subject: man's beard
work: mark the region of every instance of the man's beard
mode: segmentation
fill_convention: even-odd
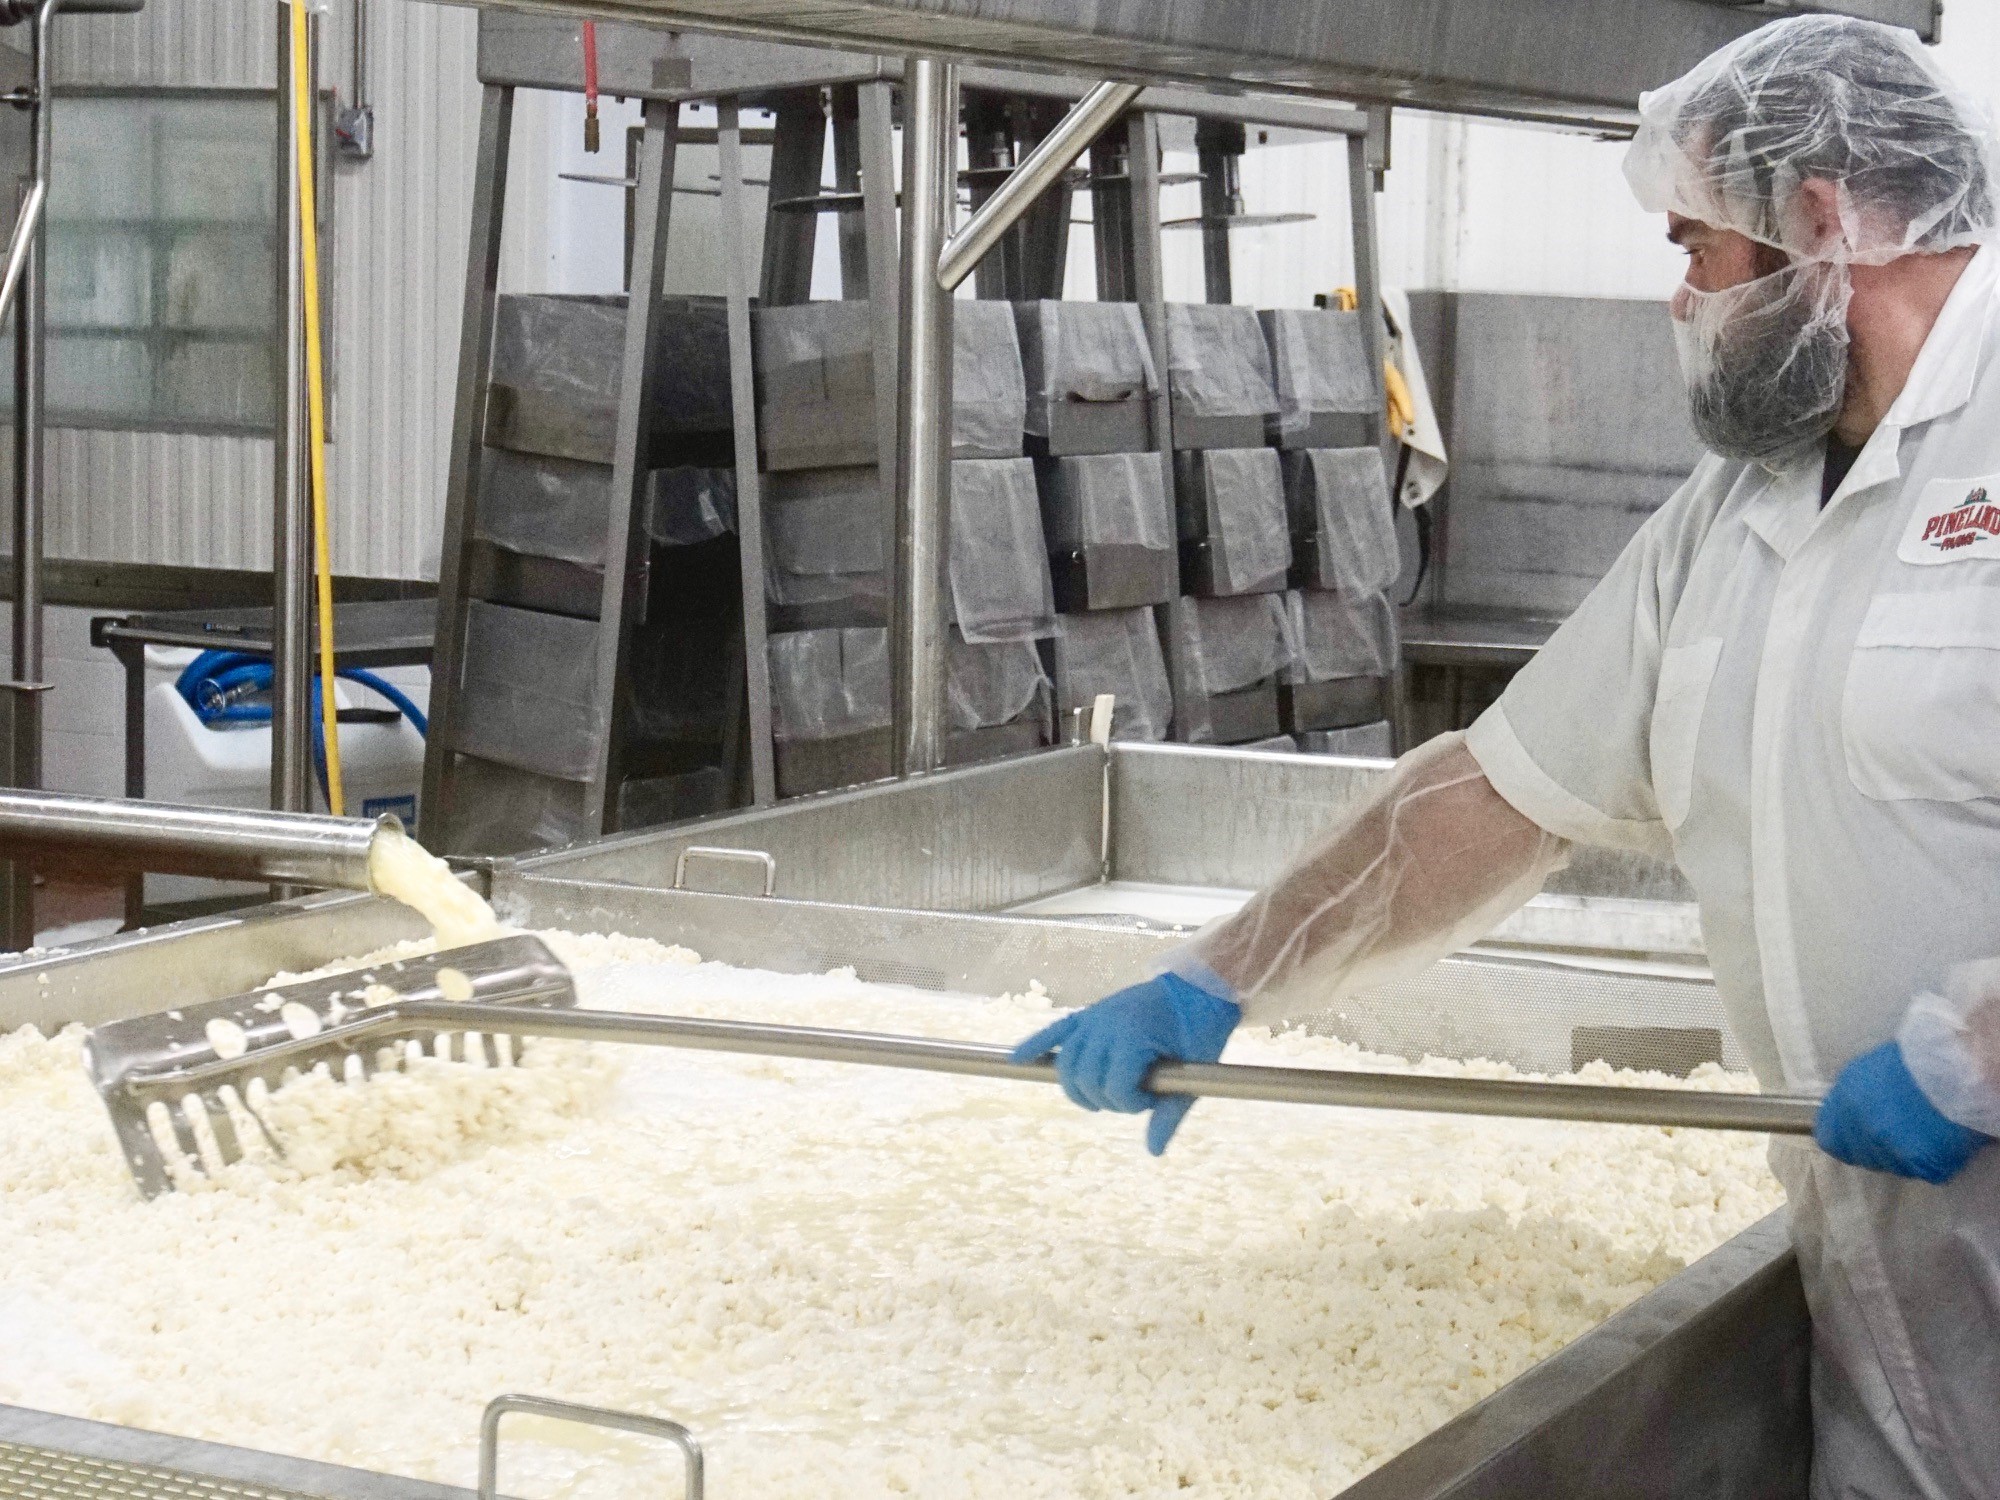
[[[1687,316],[1675,316],[1673,326],[1693,424],[1706,446],[1719,455],[1781,468],[1817,448],[1832,429],[1845,397],[1849,364],[1849,336],[1845,319],[1852,289],[1845,266],[1803,261],[1715,293],[1682,289],[1680,297]]]

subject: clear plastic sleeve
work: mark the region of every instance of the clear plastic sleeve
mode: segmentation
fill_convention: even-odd
[[[483,469],[475,531],[481,539],[515,552],[557,559],[589,567],[602,567],[610,512],[610,469],[600,464],[488,448],[481,451]]]
[[[1166,552],[1174,545],[1173,522],[1165,484],[1165,456],[1158,453],[1117,453],[1056,458],[1046,465],[1048,545],[1070,551],[1096,545],[1135,545]]]
[[[1290,684],[1311,684],[1355,677],[1387,677],[1398,668],[1400,652],[1396,610],[1387,596],[1381,593],[1354,596],[1323,591],[1292,591],[1283,596],[1292,658],[1281,673],[1281,680]]]
[[[950,726],[958,730],[976,730],[1015,722],[1048,693],[1049,686],[1038,651],[1032,641],[1016,640],[993,644],[969,643],[953,630],[948,645],[947,707]]]
[[[1124,302],[1061,302],[1046,300],[1013,304],[1029,404],[1028,431],[1046,437],[1049,406],[1069,402],[1116,402],[1142,398],[1157,388],[1158,380],[1137,304]]]
[[[1260,594],[1236,598],[1186,599],[1177,607],[1178,643],[1191,685],[1208,696],[1233,692],[1277,677],[1290,666],[1293,656],[1283,594]]]
[[[768,545],[766,568],[768,598],[775,605],[792,607],[822,605],[883,597],[886,586],[887,552],[886,521],[877,470],[863,467],[767,475],[766,512]]]
[[[1168,968],[1196,977],[1206,970],[1232,987],[1249,1021],[1268,1024],[1326,1009],[1350,994],[1414,973],[1482,936],[1532,897],[1568,858],[1568,844],[1518,813],[1491,785],[1457,733],[1429,741],[1400,760],[1370,797],[1241,910],[1206,927],[1168,960]]]
[[[952,395],[954,452],[996,457],[1020,454],[1026,419],[1027,394],[1018,339],[1011,303],[960,299],[953,304],[954,361]]]
[[[1203,514],[1189,517],[1191,539],[1207,539],[1211,548],[1212,581],[1217,594],[1235,595],[1270,592],[1282,589],[1292,561],[1291,538],[1278,452],[1268,448],[1207,450],[1183,455],[1195,479],[1186,510],[1199,503]]]
[[[671,546],[694,545],[735,533],[737,524],[735,473],[733,469],[682,466],[653,470],[649,476],[648,535],[658,544]]]
[[[1057,618],[1054,651],[1059,714],[1092,705],[1098,694],[1111,693],[1117,698],[1112,731],[1114,739],[1153,741],[1164,739],[1171,725],[1174,703],[1151,607],[1062,615]]]
[[[1255,310],[1231,304],[1167,304],[1167,343],[1171,395],[1193,415],[1208,417],[1264,416],[1278,413],[1278,397],[1273,385],[1269,352]]]
[[[769,642],[774,733],[779,739],[812,741],[830,739],[887,728],[890,723],[890,686],[887,632],[880,628],[814,630],[772,635]]]
[[[1906,1013],[1897,1038],[1904,1060],[1926,1096],[1941,1113],[1969,1128],[2000,1138],[2000,958],[1957,966],[1947,975],[1943,993],[1920,994]]]
[[[605,727],[595,705],[595,675],[599,627],[597,622],[474,600],[468,605],[463,672],[464,689],[457,748],[474,756],[565,780],[580,781],[591,775]]]
[[[976,644],[1025,640],[1048,635],[1054,628],[1053,594],[1033,462],[1023,459],[959,460],[951,465],[951,513],[948,564],[953,620],[967,641]]]
[[[625,320],[624,298],[545,295],[510,295],[497,299],[491,372],[495,383],[560,397],[577,406],[615,406],[620,391]]]
[[[1258,314],[1270,350],[1278,407],[1278,424],[1280,433],[1300,433],[1317,413],[1373,416],[1379,399],[1376,381],[1370,378],[1358,311],[1289,308],[1266,310]]]
[[[1379,448],[1370,447],[1299,450],[1282,455],[1286,504],[1293,534],[1312,546],[1311,571],[1320,586],[1359,597],[1386,590],[1398,576],[1401,563],[1385,466]]]

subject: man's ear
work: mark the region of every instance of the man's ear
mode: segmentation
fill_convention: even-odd
[[[1823,178],[1808,178],[1799,185],[1792,204],[1793,231],[1802,238],[1809,253],[1820,253],[1845,241],[1846,229],[1841,217],[1840,207],[1843,194],[1840,185]]]

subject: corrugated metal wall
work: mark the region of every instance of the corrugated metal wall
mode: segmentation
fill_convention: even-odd
[[[329,474],[337,571],[378,576],[432,576],[435,571],[448,442],[479,92],[474,75],[475,13],[469,9],[396,0],[370,0],[370,87],[376,122],[376,153],[368,163],[339,163],[334,177],[331,356],[334,373]],[[55,556],[231,567],[266,567],[270,559],[271,451],[269,441],[221,436],[54,430],[49,445],[48,548]],[[139,16],[66,19],[59,41],[59,80],[71,84],[270,87],[275,79],[276,8],[262,0],[151,0]],[[349,97],[351,9],[343,0],[327,16],[320,80]]]

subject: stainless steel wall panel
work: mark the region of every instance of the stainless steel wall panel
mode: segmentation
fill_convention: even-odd
[[[1052,921],[957,912],[919,912],[746,896],[653,889],[503,870],[496,875],[494,898],[503,919],[514,923],[626,934],[687,945],[709,960],[793,973],[818,973],[849,966],[865,981],[975,994],[1019,993],[1038,980],[1057,1004],[1082,1005],[1140,977],[1178,940],[1173,934],[1105,923]]]
[[[1664,302],[1630,299],[1467,293],[1447,297],[1436,335],[1443,343],[1434,385],[1449,388],[1442,410],[1451,462],[1436,601],[1451,606],[1523,609],[1565,616],[1603,575],[1641,524],[1684,480],[1703,452],[1690,424]]]
[[[876,785],[551,852],[521,861],[522,870],[539,875],[660,887],[671,885],[676,859],[690,845],[767,851],[777,862],[777,891],[790,898],[941,911],[995,911],[1098,879],[1102,754],[1089,746],[925,776],[905,783]],[[688,868],[689,886],[726,892],[747,889],[744,870],[697,859]]]
[[[1254,751],[1116,742],[1112,748],[1111,877],[1120,880],[1241,889],[1259,888],[1372,793],[1388,762]],[[1552,893],[1626,900],[1686,903],[1693,893],[1674,867],[1622,851],[1577,847],[1569,867],[1551,878],[1547,888]]]

